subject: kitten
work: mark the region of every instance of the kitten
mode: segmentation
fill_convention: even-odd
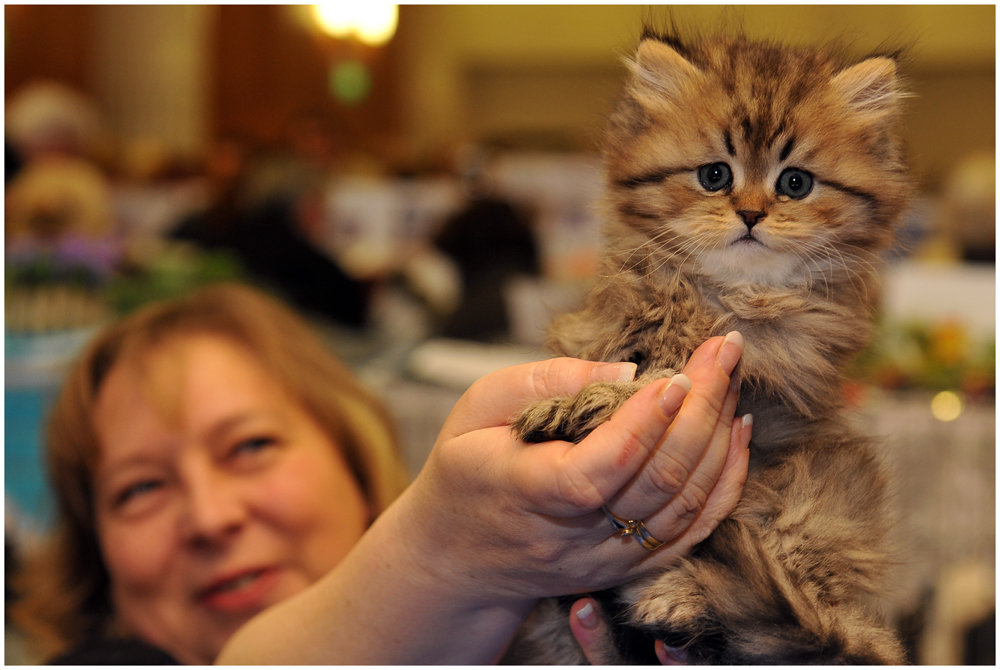
[[[903,649],[868,601],[882,595],[891,554],[888,539],[887,481],[871,439],[855,434],[841,417],[841,364],[868,341],[877,290],[878,255],[893,241],[894,228],[911,192],[897,127],[902,93],[893,57],[873,57],[848,66],[827,52],[720,36],[685,43],[647,30],[640,42],[624,97],[611,117],[604,154],[609,212],[603,276],[581,311],[557,318],[550,332],[550,346],[557,354],[604,361],[637,362],[638,380],[630,385],[594,384],[575,397],[545,401],[527,409],[513,429],[529,442],[559,438],[579,441],[645,383],[680,370],[694,349],[707,338],[738,329],[745,337],[738,416],[751,411],[754,422],[749,479],[738,507],[705,542],[662,574],[595,595],[618,640],[609,657],[619,662],[655,662],[653,639],[684,650],[692,663],[901,663]],[[568,627],[568,599],[543,601],[519,635],[505,660],[544,663],[585,663]]]

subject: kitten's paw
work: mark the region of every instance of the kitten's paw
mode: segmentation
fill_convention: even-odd
[[[512,430],[522,441],[535,443],[558,439],[576,443],[582,441],[592,430],[605,421],[632,395],[644,384],[638,383],[598,382],[588,386],[575,396],[541,400],[528,407],[513,423]]]
[[[623,589],[626,601],[632,601],[631,618],[643,628],[656,630],[656,636],[669,646],[684,649],[689,647],[698,640],[716,631],[718,615],[713,611],[698,582],[682,565],[659,575],[654,581],[641,584],[632,584]]]
[[[689,664],[745,665],[750,664],[782,665],[819,664],[829,665],[858,664],[868,665],[900,664],[906,660],[902,647],[879,613],[859,602],[849,602],[833,606],[809,600],[787,584],[784,589],[774,581],[749,582],[739,579],[720,566],[707,566],[701,561],[684,561],[675,568],[641,584],[632,584],[623,588],[623,600],[631,603],[630,618],[637,627],[668,646],[682,649]]]

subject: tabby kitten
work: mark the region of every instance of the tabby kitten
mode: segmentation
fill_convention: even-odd
[[[602,361],[637,362],[639,379],[631,385],[594,384],[576,397],[542,402],[526,410],[514,428],[528,442],[559,438],[579,441],[643,384],[681,369],[693,350],[707,338],[738,329],[745,337],[738,415],[754,413],[750,474],[739,506],[705,542],[662,574],[596,595],[618,639],[609,657],[620,662],[655,662],[653,639],[684,649],[693,663],[902,663],[902,647],[868,602],[882,594],[890,558],[885,476],[871,439],[855,434],[841,416],[841,364],[868,341],[878,282],[877,265],[911,192],[897,128],[901,90],[893,57],[873,57],[848,66],[828,52],[719,36],[686,43],[647,30],[640,42],[624,97],[611,117],[604,154],[609,216],[603,276],[581,311],[556,319],[549,340],[557,354]],[[539,663],[585,663],[569,631],[568,599],[543,601],[520,633],[506,660]]]

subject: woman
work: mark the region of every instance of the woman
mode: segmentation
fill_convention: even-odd
[[[64,644],[116,636],[141,639],[183,663],[238,662],[481,662],[497,659],[538,596],[600,588],[637,575],[697,542],[735,504],[745,473],[748,430],[732,418],[736,393],[725,391],[741,347],[715,338],[689,366],[697,397],[708,405],[677,413],[686,393],[685,383],[652,385],[616,415],[617,419],[576,447],[554,443],[527,448],[509,436],[506,418],[534,398],[573,392],[591,380],[632,376],[629,365],[603,365],[565,359],[509,369],[483,379],[463,397],[448,420],[425,470],[394,506],[388,504],[405,488],[405,478],[385,412],[327,352],[305,324],[282,306],[246,288],[223,286],[144,310],[112,327],[91,344],[71,373],[51,416],[48,453],[61,517],[48,593],[26,598],[21,610],[47,622]],[[639,468],[655,448],[677,450],[670,441],[692,443],[689,478],[704,511],[695,521],[670,510],[671,502],[691,497],[678,491],[653,496],[641,518],[672,545],[645,556],[613,537],[595,509],[608,500],[632,509],[651,483]],[[566,496],[564,476],[583,472],[595,489]],[[420,616],[398,610],[401,603],[413,605]],[[683,430],[663,436],[671,422]]]

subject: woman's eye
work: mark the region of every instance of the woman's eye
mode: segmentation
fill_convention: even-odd
[[[714,163],[702,166],[698,170],[698,175],[699,181],[703,188],[711,192],[718,191],[731,185],[732,183],[732,173],[730,167],[724,163]]]
[[[780,174],[777,182],[776,189],[778,194],[785,195],[797,199],[802,198],[809,194],[813,185],[813,179],[810,174],[802,170],[794,168],[788,168]]]
[[[275,438],[269,437],[261,436],[244,440],[238,443],[233,451],[234,455],[241,454],[247,454],[256,453],[276,442]]]
[[[162,486],[162,482],[158,480],[144,480],[129,486],[120,492],[115,498],[115,506],[119,507],[139,497],[152,492],[156,490]]]

